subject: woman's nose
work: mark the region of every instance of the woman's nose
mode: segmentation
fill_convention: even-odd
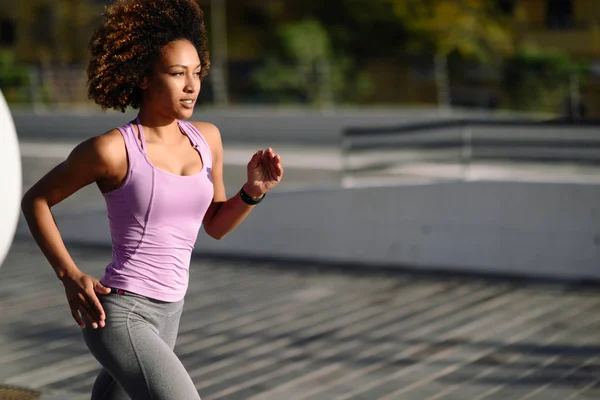
[[[186,86],[184,87],[184,91],[191,93],[195,92],[198,90],[199,90],[200,85],[199,82],[198,83],[196,79],[189,77],[186,82]]]

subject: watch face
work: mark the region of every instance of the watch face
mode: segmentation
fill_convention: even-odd
[[[17,225],[20,209],[20,202],[22,190],[22,175],[19,145],[16,131],[10,110],[1,91],[0,92],[0,182],[2,193],[0,197],[0,265],[1,266],[12,243]]]

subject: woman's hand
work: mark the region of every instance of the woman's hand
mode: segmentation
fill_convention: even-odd
[[[275,153],[272,148],[268,148],[264,151],[260,150],[255,153],[247,165],[247,182],[244,186],[244,191],[254,198],[260,198],[279,183],[283,176],[283,169],[280,156]]]
[[[95,293],[108,294],[112,291],[105,287],[96,279],[86,274],[80,272],[72,277],[66,277],[62,280],[65,290],[72,316],[81,328],[85,328],[85,324],[84,319],[90,323],[94,329],[105,326],[105,314],[102,306]]]

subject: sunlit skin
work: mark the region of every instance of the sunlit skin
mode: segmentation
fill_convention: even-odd
[[[123,138],[116,128],[104,134],[87,140],[78,145],[64,162],[57,166],[34,185],[23,197],[22,209],[34,238],[48,259],[63,284],[73,318],[83,329],[87,321],[93,328],[104,327],[106,317],[96,293],[108,294],[110,289],[102,286],[97,279],[80,271],[70,256],[63,242],[50,210],[53,206],[89,184],[96,183],[101,192],[117,189],[124,182],[127,172],[127,156]],[[201,87],[201,65],[198,53],[193,44],[186,40],[176,40],[161,48],[160,55],[150,75],[143,78],[139,85],[143,91],[139,115],[146,139],[146,152],[150,160],[156,167],[177,175],[193,175],[203,168],[203,161],[188,139],[178,128],[177,120],[191,118]],[[203,221],[203,226],[207,234],[216,239],[222,239],[243,221],[254,207],[243,202],[239,193],[227,200],[223,179],[223,151],[220,132],[212,123],[191,121],[202,134],[210,148],[213,161],[212,170],[214,196]],[[284,175],[280,156],[270,148],[254,152],[247,165],[247,181],[243,188],[251,197],[260,198],[279,183]]]
[[[163,47],[159,59],[152,75],[143,79],[139,86],[144,90],[140,118],[149,124],[163,126],[168,122],[173,122],[179,119],[189,119],[192,115],[195,103],[201,88],[201,63],[195,47],[188,40],[179,40]],[[182,100],[192,100],[192,104],[185,104]]]

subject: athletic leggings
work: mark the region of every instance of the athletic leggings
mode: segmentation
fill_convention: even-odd
[[[135,294],[120,294],[98,295],[106,315],[106,327],[93,329],[88,322],[82,331],[85,342],[93,355],[103,367],[94,383],[91,400],[200,400],[199,395],[192,380],[173,350],[176,340],[184,301],[170,303],[154,300]]]

